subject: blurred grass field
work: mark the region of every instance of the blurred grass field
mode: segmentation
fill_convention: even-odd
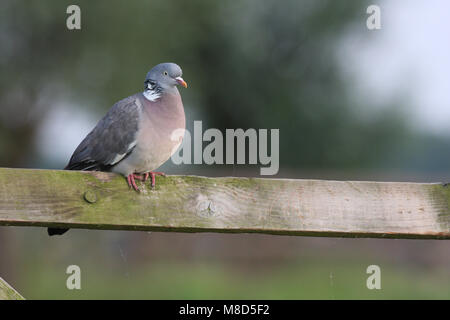
[[[450,279],[446,270],[421,271],[417,270],[405,272],[400,268],[387,264],[382,264],[382,290],[369,290],[366,286],[367,275],[364,271],[368,264],[360,262],[312,261],[305,262],[297,261],[286,265],[275,267],[270,272],[237,272],[216,264],[206,263],[188,264],[158,263],[148,267],[130,271],[124,275],[90,266],[84,266],[82,276],[82,290],[69,290],[65,288],[66,275],[59,270],[45,269],[35,269],[21,277],[19,287],[24,287],[23,295],[29,299],[450,299]]]
[[[7,233],[12,242],[2,244],[4,248],[8,247],[12,261],[3,261],[3,266],[11,262],[10,267],[0,270],[3,277],[27,299],[450,299],[449,255],[445,241],[431,240],[404,240],[313,238],[280,236],[161,233],[71,230],[64,238],[48,238],[44,228],[1,227],[0,232]],[[74,264],[81,268],[81,290],[70,290],[66,289],[67,267]],[[381,268],[381,290],[370,290],[366,288],[367,267],[374,264]]]

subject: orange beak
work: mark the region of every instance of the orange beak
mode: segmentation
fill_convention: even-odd
[[[178,77],[174,79],[177,81],[178,85],[179,84],[186,88],[187,88],[188,85],[187,84],[183,79],[182,77]]]

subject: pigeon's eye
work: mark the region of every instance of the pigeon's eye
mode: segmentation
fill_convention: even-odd
[[[167,73],[169,72],[165,71],[162,73],[166,76],[169,74]]]

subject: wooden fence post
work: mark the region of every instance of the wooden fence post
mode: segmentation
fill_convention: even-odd
[[[24,297],[23,297],[13,288],[5,281],[1,278],[0,279],[0,300],[24,300]]]

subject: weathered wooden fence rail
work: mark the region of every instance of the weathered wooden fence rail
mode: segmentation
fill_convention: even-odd
[[[2,168],[0,172],[0,225],[57,227],[99,229],[195,232],[238,232],[314,236],[409,238],[450,239],[450,188],[438,183],[395,183],[276,179],[242,178],[211,178],[191,176],[171,176],[164,178],[158,177],[156,189],[145,186],[140,194],[129,190],[124,178],[110,173],[14,169]]]
[[[0,300],[24,300],[24,298],[14,289],[5,281],[1,278],[0,279]]]

